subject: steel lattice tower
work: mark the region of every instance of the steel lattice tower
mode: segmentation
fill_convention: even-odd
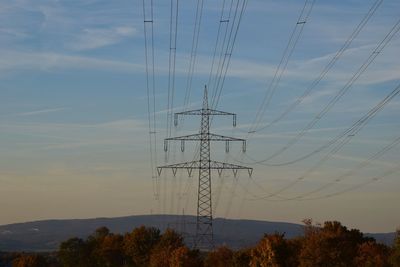
[[[196,115],[201,116],[201,126],[198,134],[169,138],[165,139],[164,144],[164,150],[168,151],[168,142],[172,140],[181,141],[181,151],[184,151],[185,141],[200,141],[200,159],[196,161],[187,162],[168,165],[157,167],[158,174],[161,174],[162,169],[171,168],[174,176],[178,169],[186,169],[190,178],[192,174],[193,169],[199,169],[198,192],[197,214],[195,243],[195,247],[201,249],[209,249],[213,247],[213,222],[212,209],[211,186],[211,170],[217,170],[220,177],[224,169],[231,169],[235,177],[239,169],[247,170],[250,176],[252,173],[252,168],[222,162],[212,161],[210,155],[210,141],[226,141],[226,152],[229,152],[229,142],[234,141],[238,141],[242,142],[242,151],[245,152],[246,148],[246,141],[242,139],[218,135],[210,133],[210,116],[233,116],[233,126],[236,127],[236,114],[210,109],[208,105],[207,89],[205,87],[202,109],[188,111],[175,113],[174,120],[175,127],[178,125],[178,115]]]

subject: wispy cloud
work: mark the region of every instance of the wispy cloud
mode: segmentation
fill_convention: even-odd
[[[66,110],[68,108],[55,108],[51,109],[44,109],[38,110],[27,112],[26,112],[15,114],[17,116],[30,116],[44,114],[57,112]]]
[[[117,27],[109,28],[104,29],[104,28],[85,29],[68,44],[67,47],[79,51],[84,50],[88,50],[102,47],[115,44],[120,42],[126,38],[136,36],[137,32],[136,28],[128,26],[121,26]]]
[[[4,50],[0,52],[4,55],[0,60],[0,70],[7,71],[39,70],[45,71],[49,71],[61,69],[69,69],[80,70],[84,69],[91,70],[98,70],[124,72],[144,72],[144,66],[140,64],[108,59],[104,59],[93,57],[79,56],[59,53],[43,52],[45,53],[35,52],[6,51]]]

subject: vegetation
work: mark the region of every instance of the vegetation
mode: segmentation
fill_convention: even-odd
[[[306,267],[359,267],[400,267],[400,230],[398,230],[392,247],[378,243],[372,238],[364,236],[360,231],[353,229],[349,230],[339,222],[326,222],[322,225],[314,225],[311,220],[305,220],[305,228],[303,237],[288,239],[282,233],[266,234],[255,246],[235,251],[225,246],[220,247],[208,252],[202,252],[191,249],[185,245],[182,236],[170,229],[162,233],[157,228],[141,226],[123,235],[111,233],[107,228],[103,227],[98,229],[86,239],[72,238],[62,243],[56,253],[27,254],[5,253],[0,253],[0,266],[21,267],[159,267],[242,267],[246,266],[257,267],[289,267],[293,266]]]

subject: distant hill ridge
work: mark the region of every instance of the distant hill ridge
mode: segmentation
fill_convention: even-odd
[[[49,251],[56,250],[61,242],[73,237],[78,237],[85,238],[92,233],[99,227],[106,226],[112,232],[121,234],[132,231],[136,227],[143,225],[157,227],[162,231],[169,227],[175,229],[180,232],[184,233],[185,241],[189,244],[192,242],[191,237],[195,231],[195,216],[163,215],[139,215],[132,216],[109,218],[78,219],[48,220],[12,224],[0,226],[0,251]],[[225,244],[234,248],[249,246],[254,244],[261,239],[264,233],[272,233],[276,232],[283,233],[289,238],[299,236],[303,234],[303,226],[299,224],[251,220],[240,220],[216,218],[213,222],[214,224],[214,235],[216,245],[220,245]],[[378,241],[387,244],[392,244],[395,233],[375,233],[366,235],[374,237]]]

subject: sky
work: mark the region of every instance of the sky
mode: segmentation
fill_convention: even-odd
[[[192,160],[196,151],[195,143],[187,144],[185,153],[181,153],[179,146],[171,144],[167,161],[163,149],[163,140],[167,135],[170,34],[170,1],[154,0],[154,93],[150,92],[150,102],[154,101],[156,132],[155,160],[150,161],[146,71],[143,2],[136,0],[107,1],[103,0],[3,0],[0,4],[0,224],[47,219],[106,217],[147,214],[196,214],[196,176],[189,179],[184,171],[175,177],[169,171],[156,178],[152,177],[152,166]],[[298,0],[249,0],[243,15],[225,78],[217,109],[238,114],[237,128],[232,128],[229,118],[214,119],[211,132],[248,139],[246,155],[240,153],[240,145],[233,144],[228,155],[221,143],[213,146],[212,155],[218,160],[254,167],[252,178],[241,172],[236,178],[229,172],[212,176],[213,205],[214,217],[267,220],[300,223],[306,217],[318,222],[337,220],[350,227],[369,232],[390,232],[400,226],[400,214],[398,210],[400,183],[399,175],[400,147],[396,146],[363,164],[376,153],[399,138],[400,97],[395,97],[358,132],[347,134],[341,139],[345,144],[327,156],[325,161],[313,168],[337,143],[303,160],[282,166],[268,166],[254,163],[268,158],[292,140],[346,85],[400,18],[400,3],[395,0],[385,0],[332,68],[315,88],[284,118],[266,129],[248,133],[267,92],[304,4]],[[301,34],[259,124],[259,129],[274,120],[301,96],[343,45],[371,7],[376,1],[355,0],[341,1],[316,0]],[[397,33],[340,98],[298,141],[283,152],[266,162],[270,164],[286,163],[317,149],[345,131],[366,114],[400,84],[400,33]],[[204,1],[188,106],[184,102],[189,74],[197,1],[179,1],[173,111],[201,107],[204,86],[208,84],[223,2],[227,7],[232,1]],[[198,132],[200,121],[195,117],[184,121],[170,133],[177,136]]]

